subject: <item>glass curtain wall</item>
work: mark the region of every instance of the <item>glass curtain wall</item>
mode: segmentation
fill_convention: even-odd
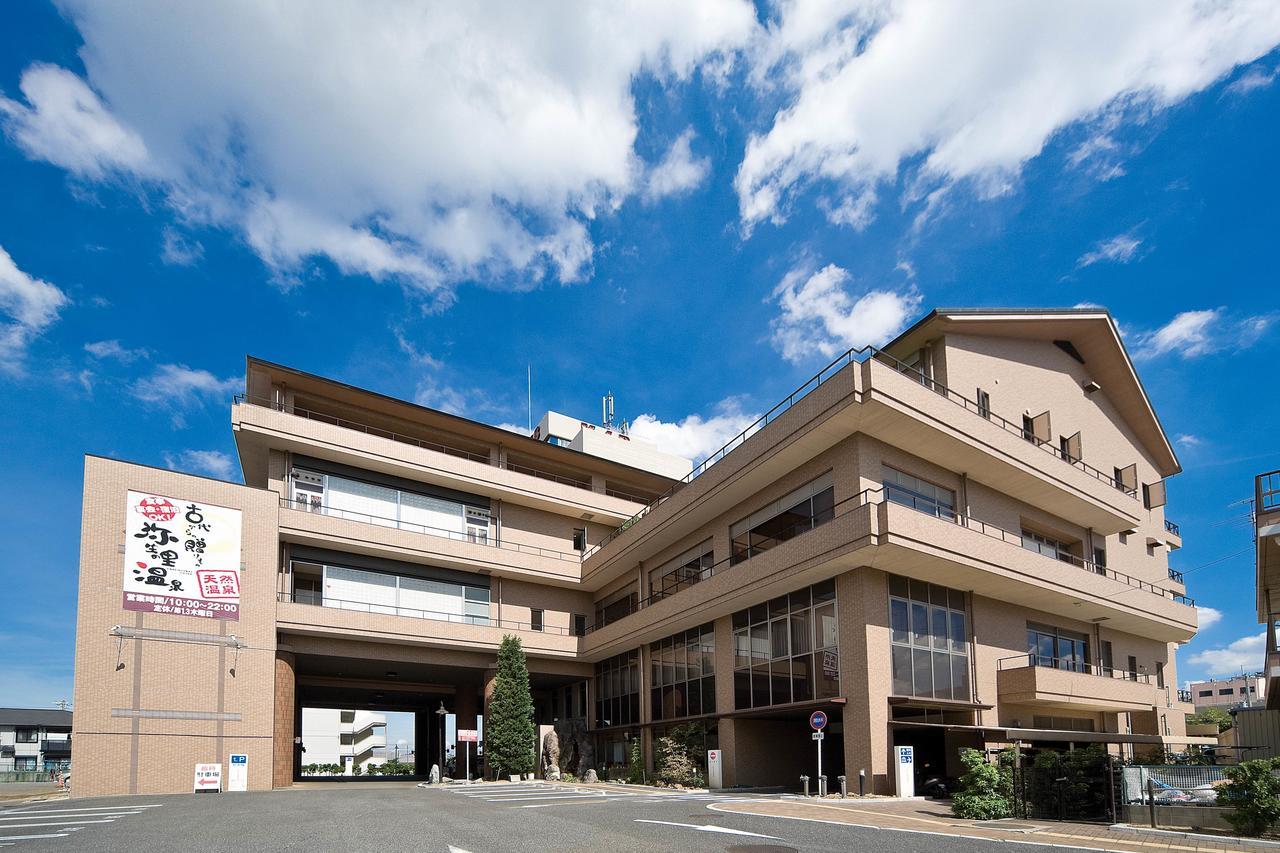
[[[596,664],[595,728],[604,728],[620,725],[631,725],[640,723],[640,689],[639,650],[632,650]]]
[[[490,592],[488,588],[435,580],[397,575],[339,566],[292,561],[291,568],[294,576],[319,573],[321,577],[321,592],[318,602],[322,606],[396,615],[403,615],[480,625],[489,625]]]
[[[732,541],[730,563],[736,564],[834,519],[833,473],[829,472],[732,525],[730,531]]]
[[[917,580],[891,575],[889,579],[889,600],[891,635],[892,689],[894,695],[969,701],[971,697],[967,621],[963,592]]]
[[[735,706],[738,710],[837,697],[839,693],[839,645],[834,580],[830,580],[733,614]]]
[[[713,625],[709,623],[698,628],[691,629],[650,645],[650,655],[652,675],[651,698],[651,719],[666,720],[715,713],[714,668],[714,636]]]
[[[398,489],[331,474],[295,469],[293,473],[295,506],[317,512],[392,527],[414,529],[487,541],[490,516],[488,509],[469,506],[464,503]]]

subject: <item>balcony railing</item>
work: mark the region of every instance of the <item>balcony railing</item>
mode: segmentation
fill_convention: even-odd
[[[1178,524],[1166,519],[1164,525],[1166,531],[1176,536],[1180,536],[1180,530]]]
[[[571,628],[544,625],[535,628],[532,623],[493,618],[485,616],[476,616],[365,602],[335,599],[310,590],[297,590],[293,592],[278,592],[277,601],[296,603],[332,609],[416,618],[460,624],[563,635],[573,635]]]
[[[71,749],[71,741],[68,739],[56,739],[52,740],[46,739],[41,741],[41,752],[45,753],[66,754],[70,753]]]
[[[419,438],[339,417],[302,408],[275,400],[242,394],[233,396],[233,404],[249,404],[352,430],[487,465],[494,465],[493,459],[489,455]],[[498,467],[518,473],[591,491],[593,487],[589,481],[515,463],[509,462]],[[640,503],[645,502],[638,497],[616,490],[606,489],[606,494]]]
[[[593,554],[659,506],[686,485],[704,473],[752,436],[784,414],[848,365],[874,359],[911,378],[963,409],[996,425],[1060,460],[1135,499],[1138,490],[1125,487],[1108,474],[1066,453],[1057,445],[1028,436],[1022,424],[1010,421],[992,412],[989,406],[983,406],[929,377],[923,372],[874,347],[868,346],[858,349],[850,349],[835,359],[698,465],[688,474],[644,507],[589,550],[585,556]],[[1276,483],[1280,487],[1280,471]]]
[[[1186,583],[1182,572],[1169,568],[1168,571],[1168,578],[1178,583]]]
[[[306,503],[300,500],[280,498],[280,507],[300,512],[356,521],[444,538],[457,541],[579,563],[582,556],[576,552],[570,553],[486,537],[478,537],[471,534],[401,520],[322,505]]]
[[[1259,474],[1255,480],[1256,512],[1267,512],[1280,510],[1280,470]]]
[[[1026,551],[1100,575],[1137,589],[1190,606],[1196,605],[1193,598],[1064,552],[1055,557],[1025,548],[1022,535],[957,513],[954,507],[941,504],[924,497],[905,493],[900,489],[889,488],[888,502],[965,528],[1019,547]],[[666,598],[749,560],[737,559],[732,554],[686,576],[678,577],[675,583],[661,591],[657,591],[606,619],[598,617],[598,623],[587,628],[588,633],[593,632]],[[843,515],[861,506],[886,502],[886,488],[871,488],[835,503],[829,516],[819,523],[803,523],[775,536],[753,543],[753,549],[763,552]]]
[[[1177,701],[1187,703],[1193,703],[1193,698],[1192,691],[1188,689],[1179,689],[1177,692]]]
[[[1068,671],[1090,676],[1115,679],[1147,684],[1152,684],[1157,680],[1149,673],[1128,671],[1072,658],[1068,659],[1043,656],[1030,651],[1029,653],[1002,658],[997,661],[997,670],[1003,670],[1030,667],[1036,667]]]

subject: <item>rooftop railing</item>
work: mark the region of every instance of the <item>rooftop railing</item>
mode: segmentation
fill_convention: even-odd
[[[1178,583],[1186,583],[1182,572],[1169,568],[1168,571],[1168,578]]]
[[[1258,512],[1268,512],[1280,509],[1280,470],[1259,474],[1255,480],[1255,491],[1256,507]]]
[[[360,612],[416,618],[482,627],[491,627],[567,636],[572,634],[571,628],[544,625],[535,628],[532,623],[447,612],[435,611],[396,605],[338,599],[320,595],[307,590],[299,590],[292,592],[277,592],[277,601]]]
[[[1180,530],[1178,524],[1166,519],[1164,525],[1166,531],[1176,536],[1180,536]]]
[[[280,507],[301,512],[389,527],[483,546],[553,558],[580,563],[580,554],[576,552],[570,553],[481,536],[402,520],[323,505],[285,498],[279,500]]]
[[[836,358],[695,467],[684,477],[644,507],[585,553],[584,559],[595,553],[748,440],[752,436],[774,421],[849,365],[872,359],[882,363],[918,382],[959,407],[994,424],[1075,468],[1136,500],[1137,488],[1128,488],[1117,482],[1114,477],[1068,454],[1055,444],[1028,435],[1023,425],[1015,423],[929,377],[923,372],[874,347],[868,346],[858,349],[851,349]]]
[[[1129,671],[1073,658],[1060,658],[1041,655],[1034,652],[1001,658],[997,662],[997,670],[1006,670],[1033,667],[1063,670],[1091,676],[1148,684],[1155,683],[1151,673]]]
[[[1073,566],[1118,582],[1127,586],[1190,606],[1196,605],[1194,599],[1171,590],[1064,552],[1054,557],[1025,547],[1023,536],[971,517],[958,514],[954,507],[914,495],[904,496],[901,490],[880,488],[868,489],[840,501],[819,521],[799,524],[778,535],[752,540],[752,555],[766,551],[862,506],[888,502],[956,525],[1022,548],[1030,553]],[[675,577],[670,584],[603,620],[587,628],[588,634],[595,631],[749,560],[739,555],[731,554],[701,569],[680,574],[678,569],[666,577]]]

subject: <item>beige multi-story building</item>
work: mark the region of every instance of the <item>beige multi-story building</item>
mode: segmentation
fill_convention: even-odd
[[[1165,483],[1180,467],[1108,314],[1093,310],[936,310],[883,349],[847,352],[681,480],[531,436],[522,436],[250,358],[245,392],[231,408],[244,486],[95,457],[86,460],[75,700],[77,795],[188,790],[193,765],[247,753],[251,789],[290,785],[299,773],[299,723],[303,707],[415,711],[418,761],[444,753],[442,707],[470,730],[485,707],[500,639],[514,633],[527,652],[538,723],[559,728],[567,770],[622,764],[635,737],[652,766],[654,740],[677,725],[692,726],[721,755],[724,786],[794,784],[815,766],[808,719],[818,709],[828,714],[824,769],[831,777],[865,770],[870,790],[891,791],[894,747],[913,745],[918,775],[956,775],[958,749],[1016,743],[1039,749],[1101,742],[1118,751],[1183,748],[1191,704],[1178,695],[1175,648],[1196,633],[1195,609],[1166,556],[1182,542],[1164,514]]]
[[[1266,681],[1262,673],[1240,675],[1223,679],[1214,679],[1190,683],[1186,691],[1189,695],[1196,709],[1212,708],[1265,707]]]
[[[1256,475],[1253,505],[1256,547],[1256,597],[1258,621],[1266,626],[1266,655],[1264,665],[1266,708],[1273,710],[1280,709],[1280,653],[1277,646],[1277,631],[1280,627],[1280,470]]]

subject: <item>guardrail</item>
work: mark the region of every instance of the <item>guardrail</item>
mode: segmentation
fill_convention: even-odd
[[[305,503],[282,497],[279,502],[281,507],[304,513],[357,521],[405,530],[467,543],[564,560],[580,564],[581,554],[565,552],[485,537],[481,538],[457,531],[433,527],[412,522],[321,505]]]
[[[1280,470],[1259,474],[1255,479],[1255,504],[1257,512],[1268,512],[1280,509]]]
[[[923,372],[874,347],[852,348],[836,358],[699,464],[687,475],[627,520],[584,554],[584,559],[595,553],[721,460],[849,365],[874,359],[911,378],[963,409],[994,424],[1028,442],[1055,457],[1136,500],[1138,490],[1123,487],[1111,476],[1081,460],[1073,458],[1052,443],[1028,436],[1022,424],[1016,424],[996,414],[987,406],[983,406],[929,377]]]
[[[1179,583],[1186,583],[1182,572],[1169,568],[1168,571],[1168,575],[1169,579]]]
[[[1180,536],[1180,531],[1179,526],[1175,523],[1166,519],[1164,523],[1165,530],[1173,535]]]
[[[567,636],[574,634],[570,628],[544,625],[536,629],[532,623],[478,616],[427,610],[423,609],[338,599],[317,595],[305,590],[292,592],[277,592],[277,601],[296,603],[333,609],[417,618],[482,627],[493,627]]]
[[[1044,656],[1031,652],[1024,654],[997,659],[997,670],[1019,669],[1029,667],[1034,667],[1068,671],[1090,676],[1150,684],[1155,681],[1150,673],[1132,672],[1089,662]]]

